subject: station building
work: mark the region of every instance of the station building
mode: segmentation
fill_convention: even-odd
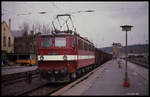
[[[11,20],[9,18],[9,26],[4,20],[1,24],[1,59],[2,59],[1,63],[2,61],[1,65],[5,65],[3,64],[6,63],[7,59],[7,55],[9,54],[13,54],[14,52],[14,36],[10,28],[10,24]]]
[[[4,20],[1,24],[1,50],[6,53],[14,53],[14,36],[10,28]]]

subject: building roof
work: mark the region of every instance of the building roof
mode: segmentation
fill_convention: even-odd
[[[10,28],[4,20],[1,24],[1,25],[6,24],[7,27],[10,31]]]
[[[11,30],[10,28],[4,20],[1,24],[2,25],[4,25],[4,23],[9,30],[13,36],[14,36],[14,35]]]

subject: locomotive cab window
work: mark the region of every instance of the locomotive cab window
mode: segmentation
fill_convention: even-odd
[[[41,47],[43,48],[47,48],[52,46],[52,38],[50,37],[43,37],[41,40]]]
[[[58,47],[66,47],[66,38],[64,37],[55,37],[55,46]]]

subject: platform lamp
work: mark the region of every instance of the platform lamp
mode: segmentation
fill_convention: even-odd
[[[130,87],[129,78],[128,78],[127,65],[127,54],[128,56],[127,47],[127,32],[130,31],[132,30],[130,29],[134,26],[128,25],[119,26],[122,28],[122,31],[126,31],[126,55],[125,68],[125,74],[124,85],[123,83],[124,87]]]

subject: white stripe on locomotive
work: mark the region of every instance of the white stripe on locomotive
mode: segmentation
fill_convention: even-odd
[[[59,61],[59,60],[63,61],[64,60],[63,57],[64,55],[43,55],[44,59],[43,57],[43,61]],[[67,60],[75,60],[88,59],[92,59],[96,57],[91,55],[84,56],[86,55],[66,55],[67,56]],[[39,54],[38,59],[38,61],[42,60],[39,58],[41,57]]]

